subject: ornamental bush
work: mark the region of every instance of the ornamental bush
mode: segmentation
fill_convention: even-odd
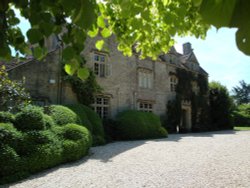
[[[129,110],[118,114],[117,119],[117,135],[120,139],[125,140],[141,139],[158,138],[165,137],[167,136],[167,132],[161,125],[160,118],[154,114],[152,113],[144,112],[133,110]]]
[[[0,147],[0,179],[6,176],[12,175],[18,173],[19,170],[20,172],[21,164],[21,160],[19,156],[13,148],[8,145],[4,144],[5,145],[1,144]]]
[[[14,125],[18,130],[24,131],[37,130],[41,130],[45,129],[45,123],[43,113],[41,108],[36,106],[32,106],[30,105],[23,109],[22,110],[22,111],[16,114]]]
[[[93,128],[91,123],[88,118],[87,113],[86,115],[84,105],[80,104],[76,104],[72,105],[68,105],[67,107],[69,108],[76,113],[81,120],[81,124],[87,128],[91,133],[93,132]]]
[[[82,123],[80,124],[84,126],[92,133],[93,137],[93,146],[105,144],[104,131],[104,130],[101,118],[95,112],[95,111],[88,107],[84,105],[80,104],[76,104],[72,105],[67,106],[74,111],[80,118]]]
[[[63,127],[61,132],[63,137],[63,152],[62,157],[64,162],[72,161],[80,159],[82,156],[86,155],[88,151],[92,144],[92,138],[90,132],[84,127],[80,125],[74,124],[68,124]]]
[[[1,111],[0,114],[0,123],[13,123],[14,121],[14,115],[13,114],[9,112]]]
[[[52,117],[46,114],[43,115],[45,123],[45,127],[46,129],[50,129],[51,127],[55,126],[55,123]]]
[[[57,125],[65,125],[69,123],[81,123],[81,121],[77,114],[67,107],[60,105],[52,105],[50,106],[45,108],[45,113],[51,116],[54,121]]]
[[[12,124],[8,123],[0,123],[0,145],[8,145],[14,148],[18,148],[19,145],[22,140],[22,136],[21,132],[17,131],[17,130]]]

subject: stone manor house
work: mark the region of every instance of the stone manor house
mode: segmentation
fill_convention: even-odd
[[[107,40],[108,51],[98,51],[95,47],[95,40],[89,38],[85,43],[85,49],[82,53],[87,62],[86,65],[94,71],[98,83],[103,88],[102,93],[97,94],[92,108],[103,118],[113,118],[117,113],[127,109],[135,109],[148,112],[152,112],[158,115],[166,114],[166,107],[169,100],[175,99],[176,93],[175,89],[178,82],[178,77],[174,74],[177,68],[192,72],[196,74],[208,75],[201,67],[194,53],[190,43],[183,44],[183,54],[178,53],[174,47],[166,54],[161,54],[157,60],[145,59],[141,61],[137,53],[130,57],[125,57],[122,53],[117,50],[117,46],[114,39],[116,38],[112,37]],[[61,54],[61,50],[56,39],[52,37],[45,42],[50,51],[44,63],[31,58],[24,62],[18,64],[14,63],[6,64],[7,71],[11,79],[19,80],[26,77],[26,87],[30,93],[32,98],[36,104],[42,105],[53,104],[70,104],[77,103],[77,99],[75,94],[72,90],[70,84],[62,80]],[[183,116],[182,121],[185,121],[186,129],[191,129],[191,105],[190,101],[182,101],[182,106]],[[198,92],[199,89],[197,83],[193,83],[192,90]]]

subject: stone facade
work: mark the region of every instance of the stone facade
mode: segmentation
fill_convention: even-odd
[[[187,71],[191,71],[198,74],[202,74],[208,76],[206,72],[201,68],[194,54],[190,43],[184,44],[184,54],[179,54],[173,47],[168,54],[160,55],[156,61],[149,59],[140,60],[138,54],[128,57],[123,56],[117,49],[114,36],[106,41],[108,51],[99,51],[95,49],[95,40],[88,39],[85,44],[85,49],[82,53],[87,62],[86,65],[92,69],[96,74],[97,81],[103,89],[102,93],[97,94],[97,98],[93,107],[102,117],[114,117],[119,112],[128,109],[135,109],[152,112],[158,115],[162,115],[166,113],[166,105],[169,100],[173,100],[176,94],[175,87],[178,81],[174,74],[177,68],[185,69]],[[69,84],[63,81],[62,77],[61,56],[61,48],[53,49],[54,44],[48,43],[51,50],[44,63],[31,59],[21,64],[12,67],[8,69],[9,75],[12,79],[20,79],[26,76],[26,86],[32,97],[37,103],[42,105],[51,104],[68,104],[77,103],[76,95],[73,93]],[[183,109],[185,112],[185,123],[188,128],[191,128],[191,105],[189,101],[183,103]]]

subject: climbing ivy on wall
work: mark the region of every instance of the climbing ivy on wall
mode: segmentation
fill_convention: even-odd
[[[76,94],[78,102],[85,105],[90,106],[94,101],[94,95],[102,90],[101,89],[101,88],[97,82],[94,74],[93,71],[89,70],[90,74],[88,78],[85,80],[80,79],[78,76],[74,75],[70,76],[65,74],[64,78],[67,81],[71,84],[73,92]]]
[[[196,132],[199,131],[206,131],[208,128],[209,115],[208,96],[208,81],[206,76],[201,74],[196,75],[192,72],[181,69],[177,69],[176,74],[177,79],[178,77],[178,83],[176,89],[176,97],[174,101],[169,101],[167,105],[167,124],[166,126],[170,132],[176,132],[176,126],[180,124],[181,116],[181,101],[186,100],[191,101],[192,111],[192,131]],[[196,82],[199,88],[199,92],[197,94],[192,91],[192,82]]]

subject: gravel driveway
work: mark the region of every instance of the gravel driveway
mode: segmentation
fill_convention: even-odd
[[[176,188],[181,187],[192,187],[196,188],[213,187],[234,187],[238,188],[243,187],[250,187],[250,131],[243,131],[239,132],[229,131],[217,132],[193,134],[171,135],[166,139],[140,141],[118,142],[99,147],[92,148],[89,156],[77,162],[60,166],[33,176],[26,180],[17,184],[10,185],[9,187],[22,188],[32,188],[36,187],[49,188],[62,188],[66,187],[79,188],[84,187],[103,188],[107,187],[118,188],[151,187],[163,188],[170,187]]]

